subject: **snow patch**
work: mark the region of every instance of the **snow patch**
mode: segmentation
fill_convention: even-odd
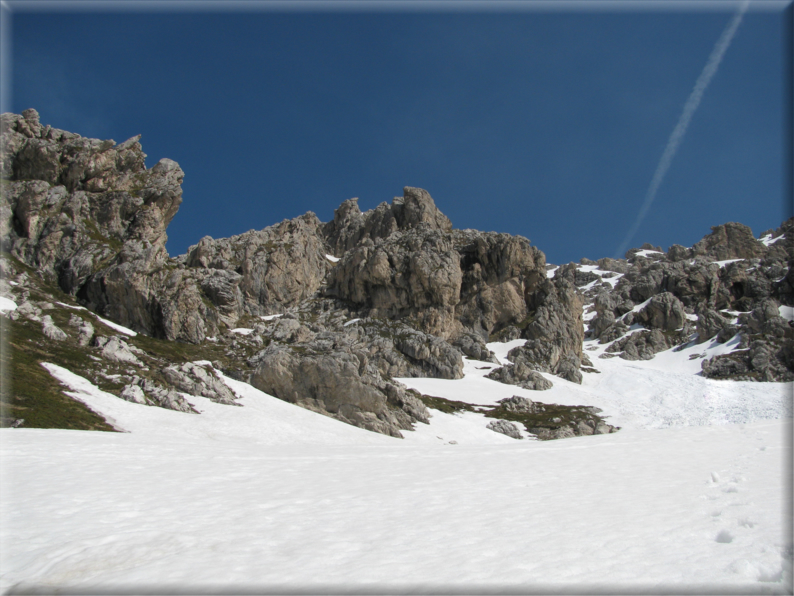
[[[768,234],[758,240],[767,247],[781,240],[785,239],[784,233],[777,237],[773,238],[772,234]]]
[[[261,319],[265,321],[270,321],[283,316],[283,314],[273,314],[275,315],[270,315],[260,316]]]
[[[779,312],[781,317],[789,321],[794,321],[794,307],[781,305],[779,308]]]
[[[346,322],[343,326],[346,327],[355,323],[359,322],[362,319],[358,318],[356,318]]]
[[[7,312],[12,311],[17,309],[17,305],[16,302],[8,298],[0,296],[0,312]]]
[[[714,263],[719,265],[722,268],[731,263],[742,261],[745,259],[728,259],[726,260],[714,261]]]
[[[642,249],[637,251],[634,256],[645,257],[656,254],[660,254],[662,255],[666,253],[664,253],[659,251],[646,249]]]
[[[67,304],[62,302],[56,301],[55,304],[67,308],[74,310],[83,310],[88,312],[92,315],[99,321],[105,325],[119,332],[132,337],[137,336],[138,333],[128,328],[116,323],[103,318],[84,307]]]
[[[341,259],[339,258],[329,254],[326,254],[325,257],[330,261],[335,263],[339,261]]]
[[[115,330],[132,337],[137,336],[137,332],[118,324],[103,318],[99,316],[95,313],[92,313],[95,318],[107,326],[112,328]]]
[[[254,332],[254,330],[249,328],[236,328],[231,330],[232,333],[234,333],[247,336]]]

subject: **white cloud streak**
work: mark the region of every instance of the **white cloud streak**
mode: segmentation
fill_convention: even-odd
[[[715,74],[749,6],[749,0],[744,0],[716,43],[703,70],[698,78],[692,91],[685,104],[678,122],[671,134],[653,177],[638,215],[624,240],[618,248],[615,254],[615,258],[621,258],[644,220],[656,196],[660,186],[684,137],[693,116],[707,88]]]

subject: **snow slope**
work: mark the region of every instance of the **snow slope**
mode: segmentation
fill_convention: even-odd
[[[596,405],[624,428],[618,433],[545,442],[512,439],[485,429],[487,420],[475,414],[449,415],[432,410],[431,425],[419,425],[402,440],[363,431],[276,399],[232,379],[224,379],[240,397],[241,407],[219,405],[200,397],[187,398],[202,414],[187,414],[129,403],[104,393],[79,376],[51,364],[47,368],[79,398],[127,433],[23,429],[1,429],[0,590],[56,590],[196,593],[373,591],[578,592],[790,593],[792,543],[789,501],[791,444],[790,385],[720,382],[698,377],[687,350],[725,349],[703,345],[643,362],[597,359],[598,350],[587,351],[600,373],[587,373],[581,387],[554,377],[551,391],[531,392],[482,378],[495,365],[467,360],[463,380],[403,379],[429,394],[482,404],[515,394],[542,401]],[[491,345],[503,363],[511,344]]]

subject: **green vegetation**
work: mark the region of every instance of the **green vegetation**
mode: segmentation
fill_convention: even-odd
[[[83,222],[87,229],[87,235],[93,240],[101,244],[106,245],[109,247],[116,253],[120,252],[123,246],[123,242],[116,238],[110,238],[102,234],[94,221],[90,219],[84,219]]]
[[[593,420],[596,425],[604,420],[595,414],[592,409],[586,406],[569,406],[557,404],[545,404],[536,402],[532,412],[513,412],[508,410],[502,405],[488,410],[484,415],[487,417],[521,423],[529,433],[532,428],[547,428],[553,430],[586,420]]]
[[[24,428],[60,428],[80,430],[93,430],[114,431],[113,427],[82,403],[65,395],[62,386],[41,366],[41,362],[53,362],[70,369],[82,371],[94,365],[85,352],[70,342],[54,342],[45,337],[40,326],[32,322],[3,320],[3,334],[6,341],[5,348],[2,352],[2,367],[5,377],[0,395],[2,414],[0,425],[7,426],[15,419],[24,418]]]
[[[419,397],[426,407],[450,414],[462,411],[471,411],[476,412],[481,410],[468,403],[427,395],[419,395]]]

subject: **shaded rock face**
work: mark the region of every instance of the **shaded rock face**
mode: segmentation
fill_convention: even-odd
[[[647,305],[639,311],[637,315],[633,320],[641,324],[650,329],[656,329],[673,332],[683,327],[687,319],[683,304],[671,292],[663,292],[652,297]]]

